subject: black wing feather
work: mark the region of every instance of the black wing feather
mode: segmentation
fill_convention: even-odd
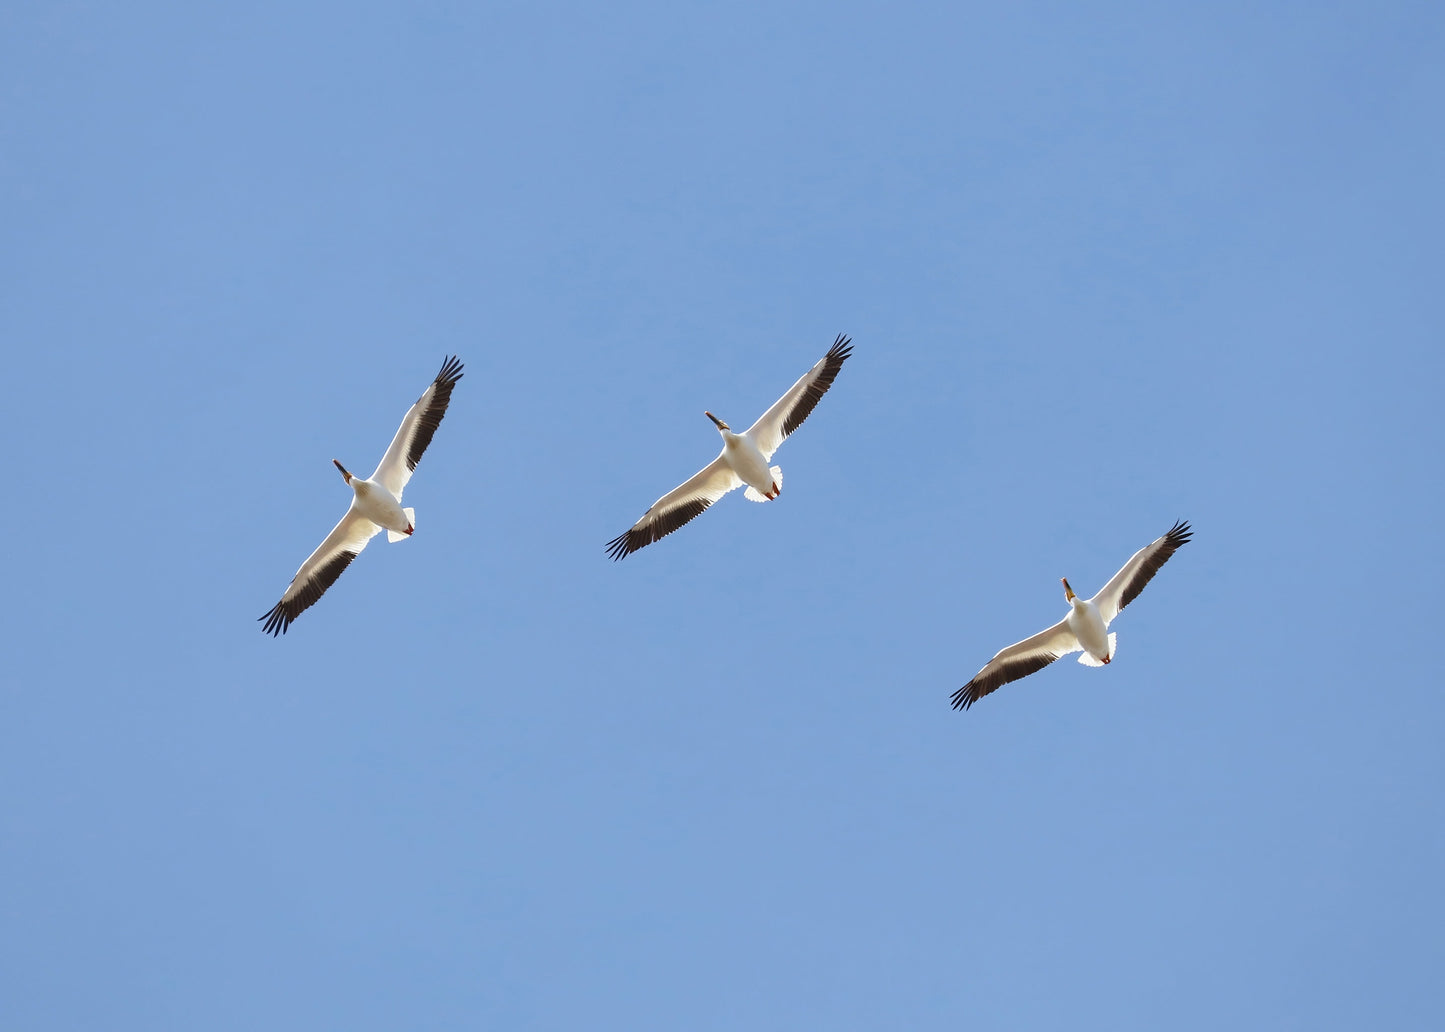
[[[1188,521],[1178,521],[1167,533],[1161,546],[1140,568],[1127,584],[1121,595],[1118,608],[1121,611],[1138,596],[1163,565],[1169,560],[1177,549],[1191,540],[1192,532]]]
[[[1014,661],[1002,667],[986,677],[980,674],[952,695],[952,706],[956,709],[967,709],[975,702],[1004,685],[1039,671],[1059,658],[1059,654],[1043,653]]]
[[[782,430],[784,439],[793,433],[805,420],[831,386],[844,361],[851,355],[850,337],[840,334],[824,357],[825,365],[818,375],[808,386],[784,419]]]
[[[284,598],[258,620],[264,621],[263,632],[277,636],[286,632],[292,622],[303,612],[317,601],[321,596],[338,578],[359,552],[342,551],[317,570],[290,599]]]
[[[702,513],[713,503],[705,498],[696,498],[660,514],[650,522],[646,513],[640,523],[606,544],[607,553],[616,561],[658,540],[683,526]]]
[[[435,433],[447,410],[454,386],[462,377],[463,364],[454,355],[444,362],[432,385],[433,395],[430,402],[420,413],[412,437],[406,458],[408,470],[414,472],[422,456],[432,440]]]

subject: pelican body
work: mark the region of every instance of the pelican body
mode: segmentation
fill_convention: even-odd
[[[723,440],[723,451],[719,458],[730,467],[742,483],[765,500],[775,499],[781,492],[781,467],[769,467],[767,459],[750,430],[740,434],[733,432],[728,425],[710,412],[703,413],[716,424]]]
[[[1064,587],[1066,598],[1071,607],[1066,619],[1069,631],[1073,634],[1085,654],[1093,658],[1101,665],[1107,664],[1111,661],[1115,645],[1115,636],[1108,633],[1106,624],[1094,600],[1084,600],[1073,592],[1065,577],[1061,581]]]
[[[782,484],[782,470],[768,464],[784,440],[801,425],[830,387],[852,350],[848,336],[839,335],[828,352],[747,430],[741,434],[733,432],[728,424],[710,412],[703,413],[714,423],[723,439],[723,451],[698,473],[657,500],[630,529],[607,544],[607,553],[617,561],[685,525],[730,491],[746,485],[745,497],[758,503],[778,498]]]
[[[373,479],[363,479],[353,475],[337,460],[332,461],[354,492],[351,511],[389,532],[389,540],[393,541],[402,536],[410,536],[414,531],[414,509],[401,507],[400,498],[385,485]]]
[[[964,709],[1001,686],[1042,669],[1064,655],[1080,651],[1079,663],[1096,667],[1110,664],[1115,654],[1117,635],[1107,630],[1122,609],[1131,603],[1179,547],[1191,541],[1192,533],[1188,522],[1178,521],[1168,532],[1135,553],[1092,599],[1085,600],[1076,595],[1065,577],[1061,580],[1070,609],[1063,620],[1041,632],[999,651],[984,668],[952,696],[952,707]]]
[[[263,632],[276,636],[285,633],[296,618],[319,599],[375,535],[386,529],[390,543],[412,536],[415,528],[414,510],[401,505],[404,490],[447,411],[453,389],[462,376],[463,364],[454,356],[448,357],[436,377],[407,413],[371,478],[354,477],[337,459],[332,461],[354,494],[346,514],[299,569],[275,606],[261,617]]]

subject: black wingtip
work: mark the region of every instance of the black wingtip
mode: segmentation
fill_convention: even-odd
[[[439,372],[433,382],[440,384],[455,384],[463,375],[462,371],[464,366],[455,355],[447,356]]]
[[[619,561],[636,549],[630,546],[631,530],[608,542],[606,546],[607,554],[615,561]]]
[[[952,694],[952,708],[956,710],[967,710],[976,700],[972,693],[974,686],[974,682],[970,682]]]
[[[258,618],[258,622],[265,621],[263,628],[263,634],[269,634],[276,637],[286,632],[292,619],[286,613],[285,602],[278,602],[272,609]]]
[[[1190,523],[1184,520],[1178,520],[1164,536],[1177,547],[1187,543],[1192,539],[1193,532]]]

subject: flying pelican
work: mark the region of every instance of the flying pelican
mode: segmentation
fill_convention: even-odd
[[[447,410],[454,386],[462,376],[463,365],[453,356],[447,358],[433,382],[409,410],[371,478],[364,480],[353,475],[337,459],[332,461],[354,493],[349,510],[321,544],[302,565],[276,605],[261,617],[264,633],[280,635],[329,588],[374,535],[386,528],[389,542],[400,541],[414,532],[414,509],[401,507],[403,491]]]
[[[1066,654],[1082,650],[1079,662],[1090,667],[1110,664],[1115,652],[1116,635],[1106,630],[1121,610],[1133,601],[1178,548],[1190,541],[1192,532],[1188,523],[1180,520],[1166,533],[1135,553],[1119,572],[1091,599],[1083,600],[1074,593],[1066,578],[1062,579],[1066,599],[1071,608],[1064,620],[1033,636],[1001,650],[970,682],[952,695],[954,709],[966,708],[1003,685],[1038,671]]]
[[[698,473],[657,500],[630,529],[607,544],[607,553],[617,561],[685,525],[724,495],[746,484],[745,497],[759,503],[779,497],[782,481],[781,467],[767,465],[783,441],[803,423],[833,382],[843,363],[851,354],[850,338],[839,334],[829,351],[743,434],[734,433],[728,424],[710,412],[703,413],[715,424],[723,439],[723,451]]]

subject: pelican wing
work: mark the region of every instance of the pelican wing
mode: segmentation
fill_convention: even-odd
[[[1073,633],[1068,629],[1067,618],[1055,625],[1024,640],[1000,650],[982,670],[952,696],[952,707],[966,709],[979,699],[1006,684],[1038,671],[1064,655],[1081,650],[1081,646]]]
[[[766,458],[770,459],[784,440],[801,425],[831,386],[842,364],[851,354],[850,338],[840,334],[828,352],[749,428],[748,433]]]
[[[721,455],[681,485],[658,499],[630,529],[607,544],[607,552],[614,560],[618,560],[678,529],[699,515],[716,500],[742,485],[742,481]]]
[[[352,508],[341,520],[321,544],[302,565],[276,605],[259,619],[264,621],[263,632],[276,636],[286,632],[290,625],[301,613],[314,604],[382,528],[359,514]]]
[[[1124,566],[1091,600],[1097,607],[1106,628],[1122,609],[1132,602],[1179,547],[1189,542],[1192,536],[1190,525],[1185,521],[1178,521],[1168,532],[1134,554]]]
[[[454,386],[462,376],[463,365],[454,356],[447,358],[434,380],[407,413],[386,452],[371,478],[385,486],[400,500],[404,489],[447,410]]]

